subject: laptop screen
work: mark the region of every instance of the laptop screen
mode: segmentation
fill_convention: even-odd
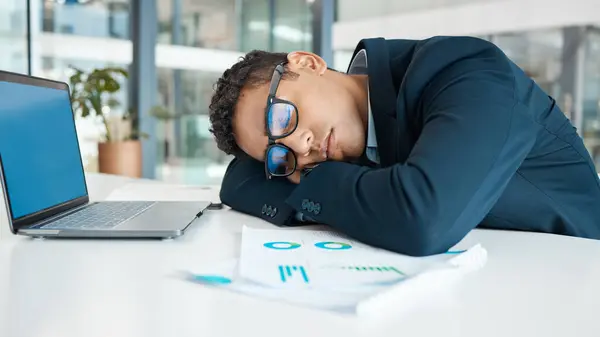
[[[0,77],[0,152],[9,202],[13,219],[17,219],[87,195],[87,191],[77,136],[68,91],[59,89],[4,81]]]

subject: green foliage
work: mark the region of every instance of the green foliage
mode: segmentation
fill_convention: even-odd
[[[128,108],[123,115],[122,119],[131,122],[131,129],[127,137],[120,139],[115,139],[111,133],[111,128],[109,124],[109,119],[101,109],[106,106],[112,110],[123,106],[114,96],[121,90],[121,85],[118,79],[130,77],[126,69],[115,67],[111,67],[95,69],[89,72],[84,71],[72,66],[74,73],[69,80],[72,107],[74,112],[81,112],[81,117],[86,118],[90,116],[95,116],[100,117],[105,127],[106,138],[106,142],[144,139],[148,138],[148,134],[141,132],[138,128],[138,112],[132,108]],[[167,107],[157,105],[150,110],[149,114],[159,120],[164,121],[181,117],[171,112]]]
[[[180,117],[180,116],[173,113],[166,107],[164,106],[158,105],[153,107],[150,111],[150,115],[154,117],[159,120],[165,121],[175,119]]]
[[[120,107],[121,103],[113,96],[121,90],[121,85],[118,81],[119,77],[128,78],[128,71],[122,68],[111,67],[95,69],[87,73],[82,70],[72,66],[74,73],[69,80],[71,92],[71,101],[74,112],[81,111],[81,116],[85,118],[89,116],[96,116],[101,117],[106,130],[106,141],[113,141],[111,134],[107,116],[103,113],[102,109],[105,105],[113,109]],[[132,136],[139,134],[136,132],[132,132]]]

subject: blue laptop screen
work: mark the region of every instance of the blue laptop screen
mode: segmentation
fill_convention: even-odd
[[[87,194],[81,158],[68,92],[64,90],[0,81],[0,152],[13,219],[16,219],[83,196]]]

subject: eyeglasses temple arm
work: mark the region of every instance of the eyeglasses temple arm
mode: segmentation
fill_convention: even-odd
[[[271,97],[275,95],[281,78],[284,71],[284,66],[283,64],[279,64],[275,69],[270,83],[269,94]]]

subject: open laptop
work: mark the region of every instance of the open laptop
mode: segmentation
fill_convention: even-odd
[[[71,106],[69,88],[65,83],[0,71],[0,176],[12,233],[40,237],[145,238],[170,238],[182,235],[186,229],[209,206],[210,202],[90,202],[86,182],[74,118]]]

